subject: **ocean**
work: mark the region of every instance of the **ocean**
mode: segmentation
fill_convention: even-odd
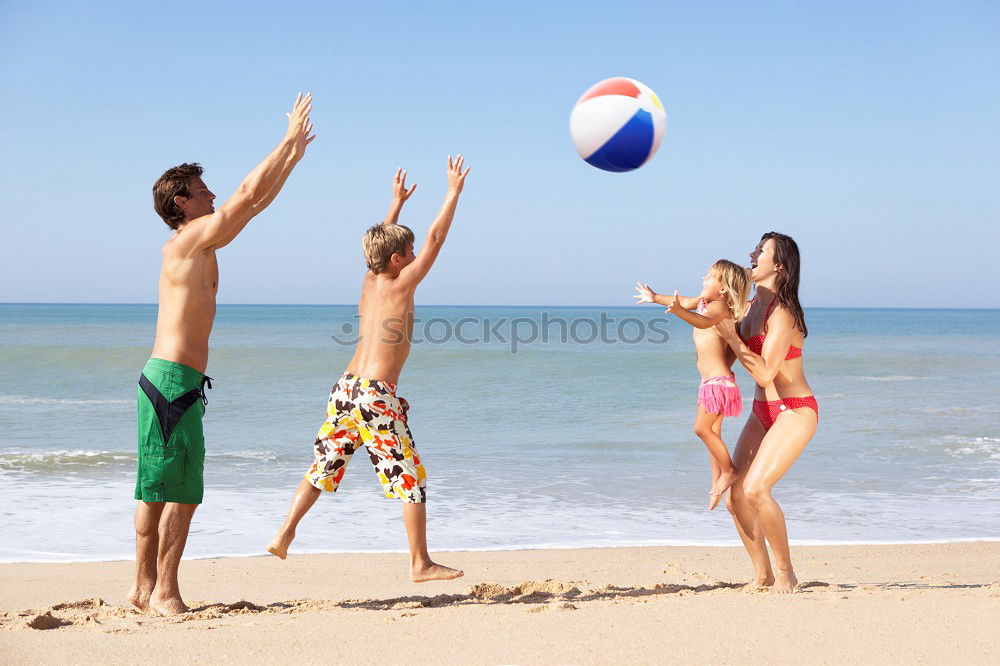
[[[428,536],[432,551],[672,544],[727,545],[739,543],[726,509],[705,510],[711,473],[705,447],[692,433],[698,379],[689,326],[654,307],[564,308],[417,305],[416,343],[398,386],[411,405],[410,424],[428,474]],[[774,492],[787,517],[792,543],[915,542],[1000,538],[1000,310],[808,309],[804,367],[820,406],[819,432]],[[135,408],[137,378],[150,352],[155,328],[156,305],[0,304],[0,561],[75,561],[131,558],[134,554]],[[294,490],[311,461],[314,436],[325,416],[327,395],[351,356],[355,306],[220,305],[213,334],[208,373],[214,379],[204,424],[207,442],[205,503],[196,512],[185,554],[190,557],[260,555],[283,518]],[[301,525],[292,552],[406,551],[399,501],[384,499],[366,456],[355,456],[339,492],[323,496]],[[725,421],[723,436],[732,449],[749,411],[754,382],[737,366],[745,403],[743,416]]]

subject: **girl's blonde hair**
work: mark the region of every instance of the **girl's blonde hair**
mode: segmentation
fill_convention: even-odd
[[[748,301],[750,293],[750,281],[746,268],[726,259],[720,259],[713,264],[711,268],[725,289],[724,297],[734,319],[738,322],[744,318],[748,310]]]

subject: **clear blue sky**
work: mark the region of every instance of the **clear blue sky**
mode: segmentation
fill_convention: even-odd
[[[636,278],[662,290],[696,291],[706,266],[721,256],[743,262],[762,232],[773,229],[794,235],[803,250],[805,306],[1000,307],[1000,4],[993,2],[656,2],[620,9],[610,3],[252,3],[4,2],[0,24],[0,301],[154,302],[161,245],[169,231],[151,209],[150,185],[166,167],[198,160],[212,189],[224,199],[283,135],[287,111],[298,89],[313,91],[318,137],[277,201],[220,255],[222,303],[356,303],[363,267],[359,236],[387,209],[392,172],[402,164],[419,187],[401,219],[422,236],[444,193],[444,158],[461,151],[473,167],[449,241],[417,298],[427,304],[627,304]],[[599,172],[579,159],[569,139],[568,117],[575,99],[592,83],[615,74],[636,77],[657,91],[669,114],[668,132],[654,161],[634,173]]]

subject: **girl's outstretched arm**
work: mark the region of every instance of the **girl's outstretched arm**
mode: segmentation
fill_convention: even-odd
[[[664,306],[668,306],[672,304],[674,298],[678,299],[683,309],[690,310],[697,308],[699,300],[698,298],[694,298],[678,296],[676,290],[673,297],[669,297],[653,292],[649,285],[637,281],[636,289],[639,293],[633,296],[636,300],[636,304],[649,303],[654,303]]]
[[[668,303],[667,312],[674,314],[696,328],[705,329],[714,326],[723,320],[732,316],[728,307],[723,301],[714,301],[709,303],[704,315],[692,312],[684,306],[676,291],[672,300]]]

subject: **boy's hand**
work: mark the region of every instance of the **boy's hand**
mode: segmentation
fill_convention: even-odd
[[[668,306],[666,312],[669,313],[675,313],[680,311],[684,309],[681,304],[677,289],[675,290],[672,302]]]
[[[461,193],[464,186],[465,179],[472,167],[467,167],[463,173],[462,168],[464,161],[464,157],[459,155],[454,160],[449,154],[447,172],[449,184],[449,190],[457,194]]]
[[[312,134],[313,126],[309,118],[312,107],[312,97],[310,92],[304,97],[299,93],[291,113],[285,113],[288,117],[288,128],[286,134],[286,140],[293,142],[295,154],[300,157],[304,154],[306,146],[314,140],[316,135]]]
[[[653,303],[654,301],[655,294],[647,284],[644,284],[637,281],[636,285],[636,289],[639,293],[637,295],[633,295],[633,298],[637,300],[636,305],[646,303]]]
[[[393,196],[394,200],[400,203],[404,203],[413,193],[418,185],[414,184],[407,190],[405,182],[406,175],[406,171],[398,167],[393,180]]]

